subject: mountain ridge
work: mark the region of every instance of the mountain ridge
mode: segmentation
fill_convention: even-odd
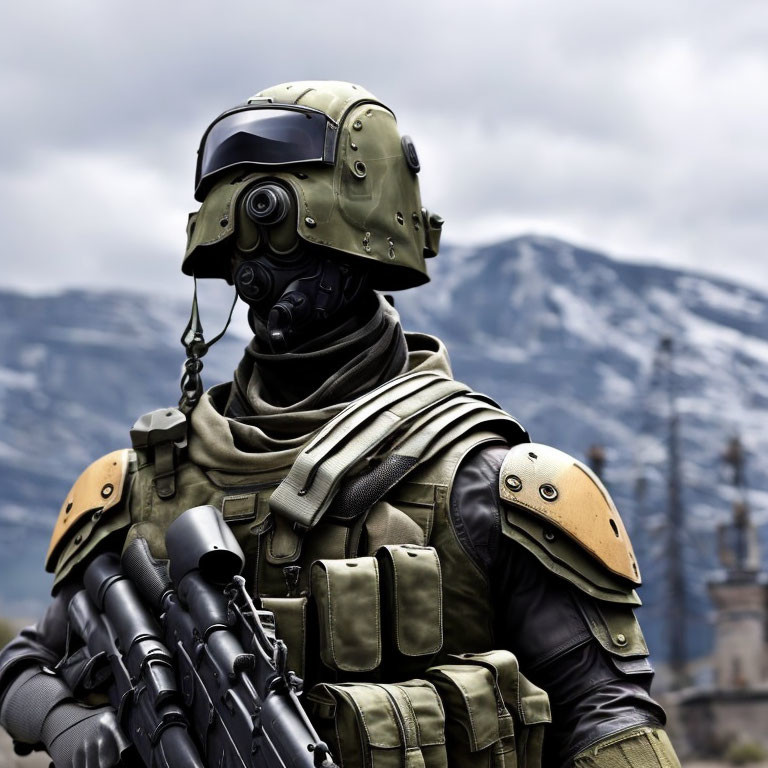
[[[748,467],[751,500],[759,523],[765,523],[768,506],[768,475],[753,458],[768,451],[768,442],[759,425],[768,413],[768,295],[751,287],[694,272],[623,261],[549,237],[520,237],[479,248],[449,248],[430,264],[432,283],[394,298],[406,329],[438,334],[447,345],[456,376],[496,399],[528,428],[534,440],[553,444],[583,459],[591,443],[605,445],[608,461],[604,477],[622,510],[650,583],[643,591],[652,647],[663,647],[663,561],[657,541],[664,522],[665,434],[664,392],[653,379],[660,338],[673,337],[684,474],[690,534],[686,552],[692,592],[692,651],[705,652],[709,639],[704,578],[715,566],[712,530],[728,516],[733,493],[721,471],[720,454],[728,435],[739,432],[752,459]],[[186,322],[189,302],[112,290],[99,293],[71,288],[54,295],[30,296],[0,288],[0,424],[0,611],[34,616],[44,604],[48,583],[42,577],[42,553],[61,501],[78,473],[99,455],[127,444],[129,427],[141,413],[176,402],[183,351],[177,341]],[[204,381],[208,386],[229,378],[247,340],[242,332],[228,334],[205,359]],[[649,489],[641,509],[632,491],[640,475]]]

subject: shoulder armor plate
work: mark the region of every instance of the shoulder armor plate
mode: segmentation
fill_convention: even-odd
[[[95,461],[80,475],[64,501],[54,528],[46,559],[46,570],[52,571],[58,554],[68,536],[69,532],[78,527],[77,523],[87,514],[99,510],[103,512],[116,506],[122,498],[124,492],[129,460],[130,449],[123,449],[108,454]]]
[[[567,454],[546,445],[530,443],[515,446],[508,453],[501,468],[499,484],[501,499],[533,513],[563,531],[599,561],[605,568],[637,585],[641,583],[639,570],[630,540],[615,505],[599,478],[585,465]]]

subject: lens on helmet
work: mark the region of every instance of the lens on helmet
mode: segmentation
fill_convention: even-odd
[[[245,200],[245,210],[250,219],[259,224],[268,225],[276,224],[284,220],[290,208],[290,199],[289,194],[283,187],[273,183],[266,183],[256,187],[250,191]]]

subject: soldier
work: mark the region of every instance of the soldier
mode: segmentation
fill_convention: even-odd
[[[626,531],[606,489],[585,465],[553,448],[531,442],[522,427],[489,399],[452,380],[445,347],[433,336],[403,333],[395,309],[380,292],[414,287],[428,281],[424,258],[437,255],[442,219],[422,208],[418,188],[419,161],[412,141],[399,135],[392,112],[364,88],[340,82],[298,82],[271,87],[214,120],[199,145],[195,194],[202,207],[190,216],[184,273],[229,281],[247,304],[254,336],[231,382],[202,392],[199,360],[206,351],[195,304],[185,339],[188,355],[181,406],[142,416],[132,431],[133,448],[107,455],[85,470],[65,501],[51,541],[46,567],[55,573],[54,600],[40,623],[23,631],[0,655],[0,722],[20,745],[44,746],[58,766],[114,766],[127,743],[111,708],[78,702],[54,668],[67,649],[66,607],[88,559],[104,549],[123,550],[138,539],[158,560],[166,557],[164,531],[187,508],[213,503],[233,530],[246,554],[245,576],[250,590],[276,618],[278,634],[287,642],[291,667],[305,679],[305,705],[344,768],[365,763],[447,766],[679,766],[664,729],[665,713],[648,694],[653,673],[634,612],[640,576]]]

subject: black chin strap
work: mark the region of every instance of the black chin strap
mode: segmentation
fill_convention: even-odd
[[[202,359],[210,348],[223,336],[229,327],[238,296],[236,291],[224,328],[209,342],[205,342],[199,311],[197,293],[197,281],[194,277],[194,290],[192,306],[189,320],[181,338],[181,342],[185,349],[187,358],[184,363],[182,371],[181,386],[182,395],[179,402],[179,409],[186,415],[192,410],[201,397],[203,390],[201,374],[203,367]]]

